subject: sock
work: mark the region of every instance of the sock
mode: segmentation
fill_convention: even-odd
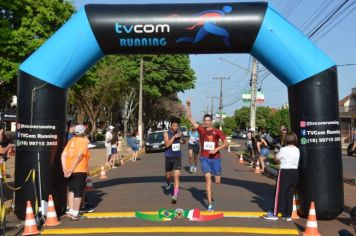
[[[73,215],[73,209],[69,209],[68,212],[68,214]]]
[[[174,195],[177,196],[179,191],[179,188],[174,188]]]
[[[78,216],[79,215],[79,211],[72,210],[73,215],[72,213],[73,216]]]

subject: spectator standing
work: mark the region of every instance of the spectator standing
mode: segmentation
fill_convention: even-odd
[[[250,165],[249,163],[248,167],[252,167],[254,163],[255,159],[255,155],[256,143],[254,136],[254,131],[251,129],[247,132],[246,137],[246,147],[249,154],[249,156],[251,160]]]
[[[69,210],[66,216],[74,220],[78,220],[82,217],[79,216],[79,210],[81,203],[84,190],[86,184],[86,180],[87,174],[89,170],[88,165],[89,157],[88,140],[85,136],[85,127],[82,125],[76,125],[75,128],[75,136],[69,140],[61,156],[62,165],[64,177],[68,179],[68,197],[67,195]]]
[[[109,166],[109,162],[111,157],[112,152],[111,154],[111,141],[113,136],[112,133],[115,127],[111,125],[108,128],[108,129],[105,134],[105,139],[106,155],[106,162]]]
[[[67,142],[72,138],[73,138],[75,134],[74,135],[74,131],[75,125],[72,121],[69,125],[67,136]]]
[[[138,153],[139,149],[139,146],[137,142],[137,138],[136,137],[138,132],[136,131],[134,131],[131,135],[131,136],[127,138],[127,142],[130,147],[132,150],[133,151],[131,159],[132,162],[136,162],[137,160]]]
[[[200,158],[201,167],[205,177],[206,183],[206,190],[208,202],[208,211],[214,211],[214,206],[212,202],[212,181],[211,176],[214,175],[216,184],[221,184],[221,159],[220,150],[226,148],[228,144],[225,134],[220,130],[212,127],[212,116],[209,114],[204,115],[203,120],[204,126],[198,125],[192,117],[190,106],[190,98],[186,102],[187,106],[186,109],[187,117],[190,122],[194,128],[196,128],[199,134],[201,147]],[[224,141],[223,145],[219,146],[219,140]]]
[[[113,135],[111,141],[111,156],[109,162],[109,166],[110,164],[112,168],[118,168],[114,165],[116,165],[116,161],[118,160],[118,134],[117,130],[114,129],[112,133]]]
[[[279,152],[276,157],[277,161],[280,162],[280,167],[277,180],[275,197],[274,210],[273,212],[268,212],[268,214],[264,216],[265,219],[272,220],[278,220],[278,213],[281,213],[283,218],[287,221],[292,221],[291,217],[293,208],[293,195],[298,181],[299,175],[298,168],[300,156],[300,150],[296,147],[297,141],[297,136],[293,133],[287,133],[285,136],[285,142],[286,146],[281,148]]]
[[[118,157],[121,164],[122,165],[124,164],[122,152],[123,152],[123,138],[121,133],[119,130],[118,135]]]
[[[265,160],[269,157],[269,153],[270,153],[268,148],[268,144],[260,135],[256,135],[255,137],[256,141],[257,152],[258,154],[259,162],[261,166],[261,172],[264,172],[265,166]]]
[[[5,128],[4,124],[0,124],[0,155],[5,161],[7,160],[9,156],[7,155],[14,155],[14,149],[15,145],[11,143],[7,136],[5,134]]]

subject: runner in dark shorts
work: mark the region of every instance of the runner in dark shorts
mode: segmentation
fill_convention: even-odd
[[[182,134],[179,128],[179,119],[175,118],[172,118],[171,123],[170,129],[164,133],[165,151],[165,156],[166,186],[165,188],[168,192],[171,188],[171,181],[172,173],[173,171],[174,185],[173,193],[170,199],[174,205],[177,201],[179,189],[179,179],[182,163],[181,159],[182,155],[181,148],[181,144],[186,142],[182,138]]]

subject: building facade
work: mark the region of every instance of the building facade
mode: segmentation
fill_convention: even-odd
[[[340,124],[341,134],[342,146],[345,147],[354,139],[354,135],[356,135],[356,87],[355,87],[351,89],[351,94],[342,99],[339,103],[340,119]]]

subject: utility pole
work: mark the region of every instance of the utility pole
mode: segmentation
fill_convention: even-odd
[[[219,114],[220,112],[219,119],[219,127],[220,125],[219,129],[222,130],[222,120],[223,122],[222,115],[223,104],[222,101],[222,81],[225,79],[230,79],[230,77],[215,77],[212,79],[220,79],[220,91],[219,106]]]
[[[207,98],[211,98],[211,115],[214,116],[214,99],[219,98],[215,96],[207,96]]]
[[[142,114],[142,99],[143,81],[143,59],[141,56],[140,67],[140,76],[139,93],[139,106],[138,129],[140,139],[139,143],[141,148],[143,145],[143,131]]]
[[[251,83],[251,94],[250,113],[250,128],[254,130],[255,132],[256,126],[256,91],[257,73],[257,61],[254,57],[253,60],[252,64]]]

